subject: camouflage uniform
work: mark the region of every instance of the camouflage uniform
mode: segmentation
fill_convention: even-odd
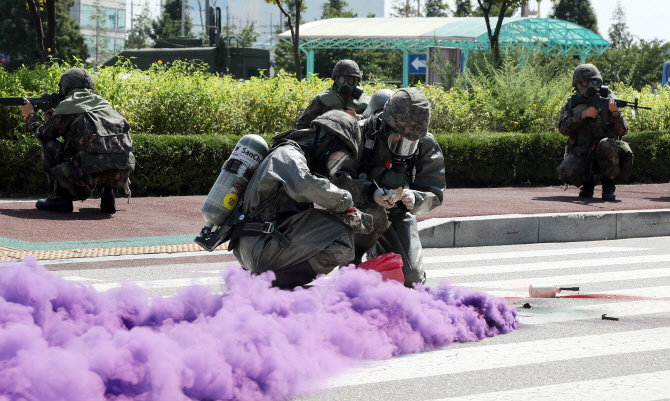
[[[66,92],[65,100],[56,108],[52,117],[45,124],[34,112],[26,117],[26,124],[41,144],[42,149],[41,153],[42,165],[50,180],[55,180],[60,188],[60,192],[74,200],[84,200],[90,197],[92,191],[97,188],[107,187],[111,188],[122,187],[128,183],[130,174],[134,168],[135,160],[131,151],[132,141],[129,134],[129,125],[125,118],[111,108],[107,102],[89,89],[75,88],[68,87],[66,82],[62,79]],[[88,100],[93,99],[97,106],[88,112],[72,114],[71,111],[81,111],[81,107],[74,106],[67,101],[74,98]],[[76,83],[72,86],[83,86]]]
[[[371,97],[364,92],[359,99],[355,99],[349,96],[343,96],[338,93],[339,85],[335,81],[332,86],[314,97],[308,106],[296,122],[296,129],[303,129],[309,128],[312,121],[317,117],[323,114],[327,111],[337,109],[345,109],[349,107],[353,108],[357,114],[362,114],[367,107]],[[351,60],[341,60],[336,65],[333,71],[333,81],[339,76],[352,76],[361,79],[360,71],[356,63]]]
[[[331,181],[336,185],[351,192],[357,208],[373,216],[373,231],[369,234],[354,234],[357,256],[362,258],[362,253],[367,251],[369,259],[390,252],[401,254],[403,258],[403,270],[406,286],[410,287],[415,283],[425,282],[421,243],[419,239],[416,214],[428,212],[441,205],[446,184],[444,160],[442,152],[434,136],[427,131],[430,118],[430,105],[424,94],[414,88],[399,90],[386,104],[383,111],[376,113],[362,123],[363,142],[367,148],[359,156],[360,166],[356,175],[351,175],[344,171],[337,172]],[[382,188],[393,189],[401,187],[413,190],[415,195],[415,206],[410,212],[400,200],[393,208],[388,210],[376,203],[371,196],[378,184]],[[393,121],[392,130],[412,140],[419,140],[418,148],[411,158],[401,161],[395,161],[387,144],[384,127]]]
[[[597,175],[609,180],[620,178],[625,180],[629,178],[632,168],[633,153],[627,143],[619,139],[627,133],[629,127],[622,113],[610,113],[609,122],[606,126],[592,118],[582,118],[582,114],[589,106],[584,104],[576,105],[570,104],[581,95],[575,94],[563,105],[560,115],[559,132],[569,138],[566,147],[566,155],[558,170],[559,177],[564,183],[580,187],[590,179],[589,173]],[[578,67],[573,78],[573,85],[577,78],[582,79],[580,75],[580,67],[594,69],[593,77],[600,78],[596,68],[589,65],[583,65]],[[615,95],[610,91],[607,97],[616,99]],[[590,160],[594,155],[594,161],[591,168]]]

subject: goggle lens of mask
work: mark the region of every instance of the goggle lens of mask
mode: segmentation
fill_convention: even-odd
[[[592,79],[590,80],[581,80],[581,83],[582,87],[587,87],[589,84],[589,82],[598,87],[601,86],[601,83],[599,79]]]
[[[356,83],[356,78],[352,76],[339,76],[337,79],[337,83],[340,85],[344,85],[346,81],[349,85],[352,85]]]

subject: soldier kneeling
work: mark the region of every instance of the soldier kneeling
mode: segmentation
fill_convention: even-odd
[[[591,64],[581,64],[574,70],[572,84],[576,91],[562,107],[559,124],[559,132],[568,137],[565,159],[558,168],[559,178],[566,184],[581,187],[579,197],[589,198],[593,197],[596,182],[595,175],[599,176],[602,183],[602,200],[611,201],[616,200],[615,187],[615,179],[628,180],[632,169],[633,154],[628,144],[620,139],[628,132],[629,127],[620,109],[615,103],[616,96],[608,90],[609,105],[607,110],[599,110],[589,105],[587,99],[602,88],[602,78],[597,68]],[[602,124],[599,120],[602,113],[609,113],[606,125]]]
[[[48,176],[50,183],[56,182],[56,195],[36,203],[37,209],[64,212],[73,212],[73,200],[84,200],[90,197],[92,191],[98,189],[101,194],[101,212],[112,214],[116,212],[114,194],[115,188],[122,187],[129,193],[129,177],[135,165],[135,158],[131,151],[132,143],[129,133],[129,124],[124,117],[114,110],[107,100],[94,93],[94,79],[90,72],[81,68],[71,68],[62,75],[59,84],[62,100],[56,108],[45,113],[46,123],[42,124],[41,120],[35,113],[33,106],[26,99],[21,111],[26,117],[26,124],[41,144],[41,153],[42,165]],[[64,142],[57,141],[58,137],[63,137]]]

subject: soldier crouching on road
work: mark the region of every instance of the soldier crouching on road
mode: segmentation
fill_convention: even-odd
[[[132,143],[129,133],[129,124],[124,117],[114,110],[108,101],[93,92],[95,86],[93,77],[90,72],[81,68],[71,68],[62,75],[59,84],[62,101],[56,108],[45,113],[46,123],[42,124],[42,120],[36,115],[33,107],[26,98],[22,109],[28,129],[32,131],[41,144],[41,154],[42,164],[50,183],[56,182],[56,195],[36,203],[37,209],[50,211],[73,212],[73,200],[85,200],[91,196],[92,191],[99,190],[101,195],[101,212],[112,214],[116,212],[114,193],[116,188],[122,187],[129,193],[129,177],[135,165],[135,158],[131,151]],[[57,141],[60,136],[65,142]]]
[[[596,176],[599,176],[602,183],[602,200],[615,201],[615,179],[628,180],[632,169],[633,154],[628,144],[620,139],[627,133],[629,127],[620,109],[615,103],[616,96],[608,90],[609,106],[603,111],[589,105],[588,99],[601,90],[602,78],[597,68],[591,64],[582,64],[575,69],[572,81],[575,92],[564,105],[561,111],[559,125],[559,132],[568,137],[565,159],[557,169],[560,179],[566,184],[581,187],[578,197],[593,198]],[[608,113],[606,125],[600,122],[603,113]]]

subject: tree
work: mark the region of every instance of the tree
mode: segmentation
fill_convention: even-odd
[[[84,61],[88,56],[88,49],[79,30],[79,26],[69,14],[70,7],[74,4],[74,0],[60,0],[54,3],[55,19],[55,32],[53,41],[45,39],[44,30],[49,34],[51,28],[44,26],[44,21],[49,21],[45,2],[35,3],[42,29],[42,40],[31,40],[38,35],[35,23],[35,17],[26,6],[27,2],[5,0],[0,2],[0,54],[6,59],[5,68],[12,70],[19,67],[23,64],[31,65],[38,60],[45,61],[44,55],[47,55],[46,62],[57,55],[57,59],[70,59],[76,57]],[[41,45],[42,51],[38,47],[38,41]],[[42,4],[41,9],[38,4]]]
[[[501,66],[502,60],[500,53],[499,38],[504,18],[511,16],[516,8],[528,3],[528,0],[477,0],[478,10],[474,14],[483,16],[485,19],[489,41],[493,55],[494,61],[497,66]],[[491,17],[497,17],[495,29],[491,27]],[[551,0],[552,2],[557,0]]]
[[[323,19],[336,18],[354,18],[358,16],[351,11],[353,10],[344,11],[344,7],[348,7],[348,3],[344,0],[329,0],[323,4],[322,9],[323,10],[321,18]]]
[[[633,36],[628,29],[626,22],[626,16],[620,1],[617,1],[616,7],[611,18],[613,22],[608,31],[610,44],[612,48],[630,48],[634,40]]]
[[[139,49],[149,47],[151,44],[151,21],[149,6],[145,3],[141,13],[132,22],[132,27],[128,37],[125,43],[125,48],[134,48]]]
[[[95,25],[93,27],[95,33],[94,37],[93,46],[91,50],[91,55],[93,58],[96,65],[105,61],[112,56],[112,52],[110,48],[110,38],[105,35],[107,32],[106,25],[107,21],[107,17],[104,12],[103,8],[100,4],[100,0],[96,0],[94,6],[96,11],[92,18]]]
[[[294,50],[294,40],[291,45],[282,40],[275,46],[274,63],[277,70],[282,69],[287,71],[296,73],[296,77],[302,77],[302,67],[306,62],[306,58],[303,54],[299,54],[300,59],[296,61]],[[296,3],[292,0],[286,0],[286,6],[285,8],[288,14],[295,15],[295,7]],[[284,21],[284,30],[289,30],[293,33],[291,20],[288,19]],[[306,11],[307,7],[301,2],[301,13]]]
[[[282,5],[282,0],[264,0],[269,4],[277,4],[277,5],[282,13],[287,19],[286,23],[291,33],[291,36],[294,62],[296,77],[299,81],[302,79],[302,75],[301,58],[299,46],[299,28],[301,20],[300,16],[304,6],[306,8],[303,4],[303,0],[286,0],[287,6],[293,5],[293,13],[290,7],[288,12]]]
[[[454,17],[468,17],[472,16],[472,12],[471,0],[455,0],[455,6]]]
[[[398,18],[406,18],[410,16],[412,10],[411,6],[412,0],[395,0],[392,6],[393,11],[391,15]],[[416,15],[418,16],[419,12],[416,9]]]
[[[425,0],[424,13],[426,17],[448,17],[450,10],[449,5],[441,0]]]
[[[162,14],[158,19],[152,22],[152,31],[150,35],[151,39],[155,41],[155,46],[159,48],[165,41],[161,39],[170,38],[181,36],[181,26],[182,4],[182,0],[167,0]],[[189,10],[185,9],[184,26],[184,35],[190,37],[194,37],[191,31],[192,21]]]
[[[558,0],[554,5],[548,17],[572,22],[592,31],[598,34],[597,22],[597,18],[589,0]]]
[[[667,56],[670,52],[670,42],[666,42],[656,39],[648,41],[640,39],[638,43],[633,44],[628,48],[608,48],[603,55],[590,58],[589,61],[597,66],[606,83],[611,82],[623,82],[638,90],[648,85],[654,87],[660,84],[661,72],[664,62],[667,61]]]
[[[242,47],[251,47],[258,38],[259,34],[255,29],[255,21],[252,21],[251,24],[243,28],[242,29],[239,35],[239,45]]]

